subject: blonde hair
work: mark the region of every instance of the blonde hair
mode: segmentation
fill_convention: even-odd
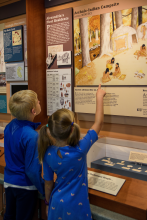
[[[34,91],[30,90],[22,90],[18,92],[17,92],[10,97],[9,103],[9,107],[11,114],[19,120],[28,120],[32,109],[36,107],[37,101],[37,95]]]
[[[67,144],[71,146],[74,146],[78,144],[80,137],[80,131],[79,127],[76,123],[72,123],[74,122],[74,113],[66,109],[61,109],[59,110],[58,110],[49,117],[48,122],[48,126],[50,134],[50,136],[47,132],[47,128],[48,127],[44,126],[40,129],[40,133],[38,143],[38,145],[39,161],[42,162],[44,157],[44,155],[48,147],[52,145],[53,141],[52,137],[54,138],[56,142],[55,144],[58,146],[60,146],[60,142],[66,141],[66,145]]]

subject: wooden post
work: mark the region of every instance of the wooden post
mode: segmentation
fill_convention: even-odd
[[[44,1],[42,0],[26,0],[26,7],[27,29],[27,46],[28,68],[28,88],[36,92],[41,103],[41,109],[42,109],[41,113],[37,116],[35,118],[34,122],[41,122],[42,124],[43,125],[47,123],[47,117],[46,96],[46,66],[45,62],[46,58],[45,51],[45,12]]]

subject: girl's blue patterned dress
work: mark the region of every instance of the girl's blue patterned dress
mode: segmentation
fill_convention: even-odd
[[[44,157],[43,165],[44,175],[44,179],[48,181],[53,179],[54,172],[58,175],[55,183],[55,186],[53,190],[50,198],[48,214],[48,220],[92,220],[91,214],[88,195],[87,167],[86,156],[89,150],[93,143],[97,141],[98,137],[96,132],[93,130],[89,130],[86,135],[83,139],[79,141],[78,145],[74,146],[68,146],[62,147],[50,146],[47,150]],[[61,159],[57,154],[58,149],[61,153],[62,157]]]

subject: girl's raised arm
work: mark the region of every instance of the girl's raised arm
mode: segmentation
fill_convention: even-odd
[[[95,121],[92,127],[90,128],[94,130],[95,130],[97,134],[100,132],[103,122],[104,115],[103,106],[103,97],[104,97],[106,93],[105,91],[101,89],[101,85],[100,83],[96,94],[96,108]]]

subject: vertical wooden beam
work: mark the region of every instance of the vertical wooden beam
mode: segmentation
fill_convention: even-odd
[[[45,53],[45,12],[44,1],[42,0],[26,0],[26,7],[27,29],[27,45],[28,67],[28,84],[29,89],[35,91],[38,95],[38,99],[40,100],[41,104],[41,108],[42,110],[40,114],[36,117],[35,118],[35,122],[41,122],[43,126],[43,124],[47,123],[46,92],[46,74]]]

